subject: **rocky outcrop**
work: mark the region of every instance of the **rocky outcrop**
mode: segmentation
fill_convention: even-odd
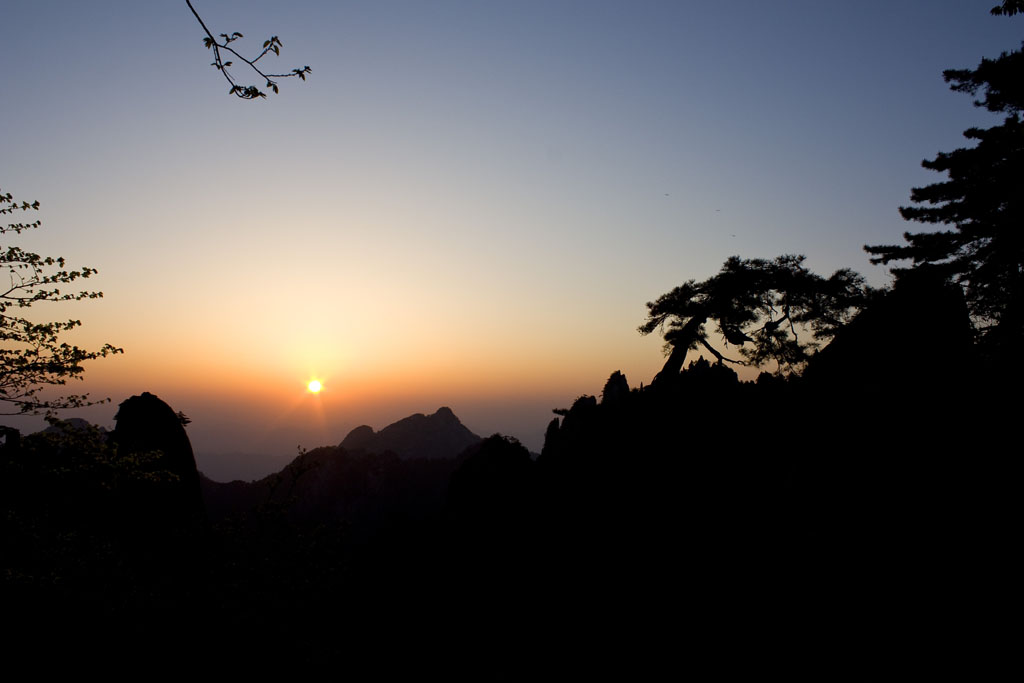
[[[135,470],[148,476],[139,476],[139,505],[149,509],[150,513],[188,526],[205,518],[198,474],[191,444],[184,428],[187,419],[153,394],[146,392],[121,402],[115,416],[116,426],[110,437],[116,445],[119,458],[132,459]]]
[[[604,387],[602,393],[601,404],[612,404],[620,402],[628,396],[630,389],[626,377],[618,370],[611,374]]]

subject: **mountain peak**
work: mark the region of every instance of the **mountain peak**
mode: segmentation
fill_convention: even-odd
[[[376,434],[371,426],[365,425],[361,425],[350,431],[341,445],[347,449],[352,450],[366,449],[373,441]]]
[[[481,438],[465,427],[449,407],[442,407],[430,416],[419,413],[404,418],[376,432],[368,426],[360,426],[350,432],[340,444],[344,449],[377,452],[391,451],[405,459],[454,457],[470,446],[480,442]]]

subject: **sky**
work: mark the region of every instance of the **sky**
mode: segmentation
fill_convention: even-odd
[[[447,1],[196,0],[194,4],[213,33],[244,33],[235,46],[250,57],[271,34],[283,42],[273,68],[313,67],[309,80],[281,79],[280,93],[252,103],[231,97],[185,1],[80,3],[60,0],[4,0],[0,190],[40,204],[41,229],[3,241],[100,270],[89,282],[104,298],[31,309],[39,321],[76,318],[84,324],[67,339],[88,349],[112,342],[125,354],[88,363],[84,380],[67,388],[113,402],[72,413],[111,428],[117,402],[148,390],[193,419],[188,428],[200,469],[220,480],[261,476],[286,464],[298,448],[335,444],[360,423],[380,428],[409,414],[448,406],[477,434],[508,433],[538,452],[553,409],[600,390],[611,371],[622,370],[633,387],[650,381],[663,362],[662,340],[637,334],[649,302],[686,280],[710,277],[730,255],[753,258],[800,252],[817,273],[852,267],[878,287],[890,282],[886,269],[870,265],[862,245],[898,243],[909,226],[897,214],[913,188],[942,179],[919,162],[963,145],[962,130],[999,122],[943,83],[942,70],[967,67],[1022,44],[1024,20],[989,16],[994,0],[867,0],[863,2]],[[0,418],[25,430],[40,419]],[[305,390],[314,377],[324,383],[320,395]],[[262,85],[235,66],[240,83]]]

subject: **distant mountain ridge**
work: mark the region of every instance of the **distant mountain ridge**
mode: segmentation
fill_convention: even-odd
[[[98,429],[101,434],[106,434],[108,430],[101,426],[94,425],[85,419],[77,417],[72,417],[61,421],[64,426],[60,426],[52,424],[45,428],[36,432],[44,434],[60,434],[69,428],[75,430],[84,431],[94,427]]]
[[[213,520],[251,510],[268,501],[283,504],[300,517],[344,519],[363,529],[374,529],[386,518],[432,514],[440,509],[450,473],[484,441],[464,426],[450,408],[441,407],[432,415],[414,414],[376,431],[365,425],[353,429],[338,446],[320,447],[299,455],[281,470],[256,481],[221,483],[202,476],[202,489],[208,512]]]
[[[449,407],[440,407],[432,416],[418,413],[402,419],[376,432],[370,426],[362,425],[352,430],[341,443],[340,447],[353,452],[361,451],[371,453],[393,452],[403,459],[426,459],[453,458],[469,447],[481,442],[482,438],[465,427]]]

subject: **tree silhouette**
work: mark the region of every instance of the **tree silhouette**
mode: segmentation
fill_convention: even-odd
[[[655,382],[679,375],[688,350],[703,347],[719,360],[759,367],[774,361],[780,374],[799,368],[821,341],[832,337],[865,303],[870,293],[861,276],[848,269],[840,269],[827,279],[812,273],[803,266],[804,256],[784,255],[773,260],[728,258],[718,274],[702,282],[691,280],[647,304],[649,317],[638,329],[644,336],[662,328],[670,355]],[[706,325],[713,320],[724,346],[737,346],[744,360],[728,359],[711,342]]]
[[[874,263],[910,260],[912,269],[930,265],[963,287],[979,343],[990,354],[1001,357],[1011,355],[1024,337],[1024,198],[1024,120],[1024,54],[1020,50],[1002,53],[997,59],[984,58],[976,69],[947,70],[943,73],[952,90],[978,96],[975,105],[1006,116],[1002,124],[987,129],[969,128],[963,135],[977,144],[922,161],[924,167],[948,175],[948,180],[912,190],[911,199],[917,206],[899,208],[904,220],[952,226],[952,231],[903,234],[907,244],[865,246]],[[1024,10],[1024,2],[1009,0],[991,10],[993,14],[1012,15]]]
[[[279,93],[279,86],[273,79],[279,78],[298,77],[304,81],[312,69],[307,65],[301,68],[294,68],[289,73],[279,74],[268,74],[256,63],[269,53],[279,56],[282,44],[278,36],[272,36],[264,41],[261,52],[251,60],[238,53],[230,44],[243,37],[241,32],[220,33],[220,42],[213,34],[193,6],[190,0],[186,0],[186,3],[206,34],[204,41],[206,47],[213,50],[214,60],[211,65],[222,73],[231,86],[229,92],[242,99],[266,98],[266,92],[254,85],[243,86],[238,84],[234,77],[228,69],[233,66],[233,61],[225,60],[223,53],[229,53],[240,60],[265,81],[265,89]]]
[[[81,325],[79,320],[37,323],[17,313],[40,302],[74,301],[102,297],[102,292],[86,291],[62,291],[61,287],[92,276],[98,272],[89,266],[76,270],[66,270],[64,257],[49,257],[26,251],[16,246],[0,245],[0,268],[6,269],[8,281],[0,287],[0,403],[10,410],[0,414],[51,413],[55,410],[92,404],[87,395],[69,395],[55,398],[44,396],[42,392],[48,386],[65,385],[68,379],[81,379],[84,361],[124,352],[119,348],[106,344],[97,351],[88,351],[59,340],[61,335]],[[39,202],[17,202],[10,193],[0,193],[0,214],[39,210]],[[17,222],[0,225],[0,238],[40,227],[41,221],[31,223]]]
[[[989,12],[994,15],[999,15],[1012,16],[1020,12],[1024,12],[1024,0],[1003,0],[1002,4],[994,7]]]

